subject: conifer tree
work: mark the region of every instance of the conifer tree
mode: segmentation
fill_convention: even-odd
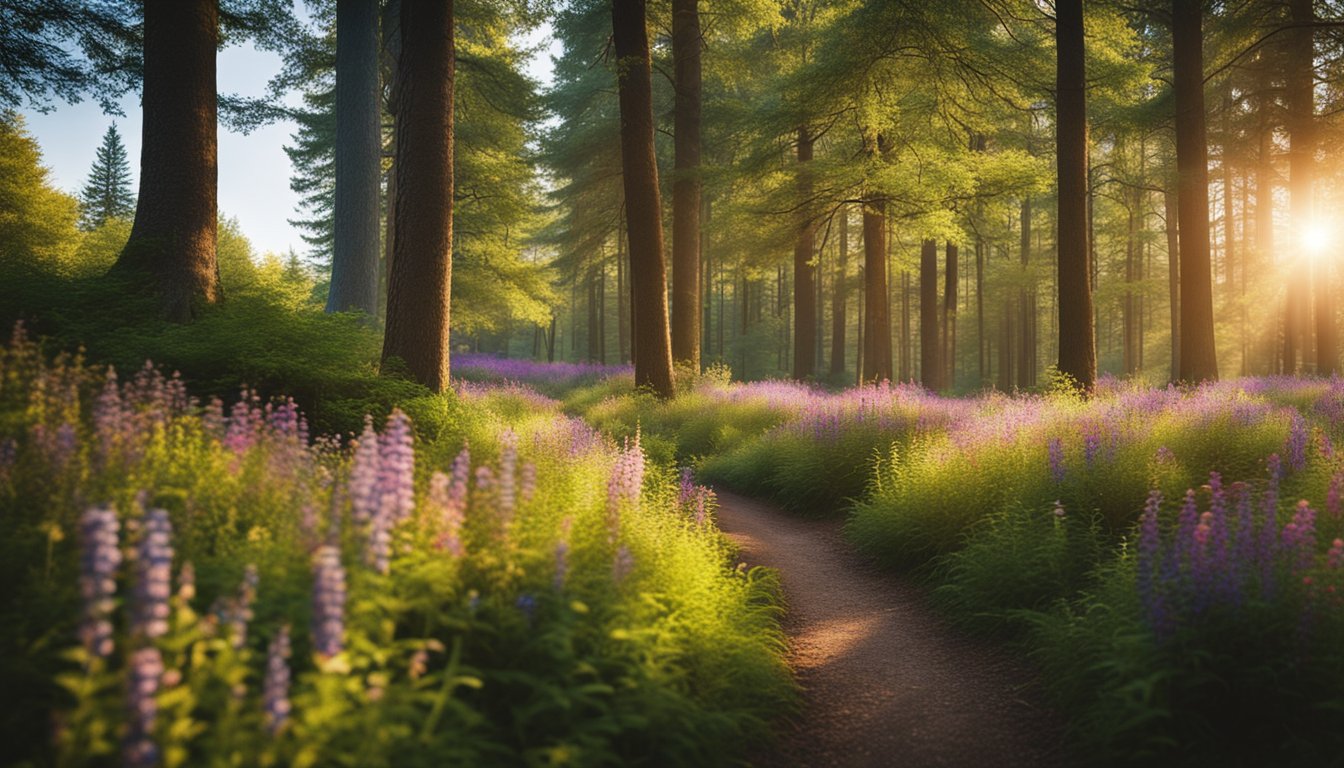
[[[87,230],[95,229],[111,218],[124,218],[134,214],[135,198],[131,188],[131,173],[128,155],[119,133],[114,124],[109,126],[96,153],[88,180],[80,194],[81,216],[81,227]]]

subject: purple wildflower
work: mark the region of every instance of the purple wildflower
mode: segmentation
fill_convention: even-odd
[[[165,668],[159,650],[153,646],[136,650],[129,661],[127,672],[127,693],[128,727],[123,747],[123,764],[137,768],[156,766],[159,761],[159,749],[154,739],[154,733],[158,711],[157,696]]]
[[[119,520],[111,507],[93,507],[86,510],[81,517],[80,526],[81,558],[80,590],[83,603],[83,614],[79,633],[86,651],[92,656],[104,658],[110,655],[113,649],[113,629],[109,618],[114,606],[113,597],[116,590],[115,576],[122,557],[118,544]]]
[[[684,507],[690,504],[694,498],[696,486],[693,481],[693,474],[691,468],[686,467],[681,470],[679,477],[678,504]]]
[[[1313,562],[1316,549],[1315,513],[1306,500],[1298,501],[1292,520],[1284,526],[1281,536],[1281,544],[1292,568],[1297,572],[1310,568]]]
[[[1344,568],[1344,539],[1336,538],[1333,542],[1327,554],[1327,568],[1336,569]]]
[[[613,581],[618,584],[622,583],[630,576],[634,569],[635,565],[635,560],[633,554],[629,548],[623,545],[618,548],[613,560],[612,571]]]
[[[231,602],[228,618],[231,635],[232,644],[235,649],[242,649],[246,644],[248,624],[255,617],[252,608],[255,602],[259,581],[259,574],[255,564],[247,564],[244,569],[243,578],[237,595]]]
[[[172,526],[167,512],[158,508],[148,510],[144,516],[142,533],[137,550],[136,568],[137,576],[132,598],[133,614],[132,625],[134,634],[147,638],[158,638],[167,633],[169,613],[168,601],[171,594],[171,568],[174,551],[171,545]]]
[[[515,604],[530,625],[534,620],[537,607],[537,601],[535,597],[529,593],[524,593],[518,597]]]
[[[619,536],[622,507],[637,505],[639,501],[643,483],[644,465],[644,457],[637,432],[633,443],[628,442],[618,456],[608,483],[608,497],[606,511],[606,520],[610,539],[614,542]]]
[[[380,453],[377,434],[372,425],[372,417],[366,415],[364,429],[357,441],[356,448],[351,468],[348,488],[353,518],[357,525],[366,525],[372,520],[379,506],[379,488]]]
[[[1306,452],[1309,440],[1309,435],[1305,420],[1300,414],[1294,413],[1291,422],[1290,432],[1285,444],[1285,449],[1288,467],[1295,472],[1301,471],[1306,466]]]
[[[312,624],[313,645],[316,652],[324,658],[330,658],[340,653],[343,647],[344,618],[346,595],[346,575],[341,563],[339,550],[333,546],[327,545],[320,548],[315,557],[315,575],[313,593]]]
[[[522,465],[520,473],[520,498],[525,503],[530,503],[535,495],[536,487],[537,469],[536,464],[530,461],[526,461]]]
[[[512,519],[516,509],[516,476],[517,454],[517,435],[510,429],[506,429],[501,437],[501,451],[498,481],[498,508],[503,524],[508,524]]]
[[[281,628],[269,645],[266,671],[263,687],[263,696],[267,727],[271,735],[277,734],[285,725],[291,710],[289,695],[291,676],[288,660],[291,654],[290,631],[287,625]]]
[[[388,418],[384,434],[379,441],[381,451],[378,475],[379,513],[387,517],[389,526],[394,526],[408,519],[414,511],[414,451],[409,418],[397,408]]]
[[[1052,478],[1055,483],[1062,483],[1065,477],[1064,455],[1062,441],[1058,438],[1052,438],[1049,442],[1048,449],[1050,473]]]

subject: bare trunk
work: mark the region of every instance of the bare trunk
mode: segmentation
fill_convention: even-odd
[[[628,224],[635,354],[635,385],[651,387],[659,397],[670,397],[673,393],[671,346],[668,316],[666,268],[664,264],[660,193],[654,143],[650,53],[646,28],[644,0],[612,0],[613,31],[621,120],[620,133],[624,191]]]
[[[381,99],[377,0],[338,0],[336,7],[337,20],[335,108],[336,112],[333,215],[334,231],[331,279],[326,308],[328,312],[356,310],[375,316],[378,308],[379,268],[379,202],[382,149],[381,122]]]
[[[144,0],[144,59],[142,144],[139,195],[131,234],[112,271],[125,275],[149,278],[168,318],[179,323],[192,320],[203,306],[221,299],[216,251],[217,229],[217,129],[216,52],[218,37],[218,0]]]
[[[956,350],[956,324],[959,250],[955,244],[948,242],[946,246],[945,279],[942,320],[942,340],[943,344],[942,357],[945,369],[940,378],[944,389],[949,389],[955,386]]]
[[[1173,49],[1179,203],[1181,348],[1179,378],[1186,382],[1216,380],[1218,376],[1214,335],[1208,204],[1207,145],[1203,85],[1202,4],[1184,0],[1173,0]]]
[[[793,269],[794,333],[793,378],[800,380],[813,376],[816,371],[816,268],[813,263],[815,231],[810,201],[812,188],[810,163],[813,157],[813,140],[805,126],[797,130],[797,158],[799,165],[800,227],[795,245]]]
[[[830,368],[830,373],[837,377],[843,374],[846,368],[847,295],[848,243],[848,207],[841,204],[839,211],[839,246],[833,279],[832,292],[832,330]]]
[[[453,221],[453,121],[455,74],[455,48],[452,0],[402,0],[400,12],[401,48],[397,71],[397,197],[394,254],[389,271],[387,312],[382,361],[400,358],[412,378],[435,391],[444,391],[449,385],[449,343]]]
[[[885,213],[886,203],[883,198],[868,200],[864,206],[863,219],[865,260],[864,267],[866,302],[864,342],[863,381],[868,382],[890,380],[892,376],[892,351],[887,282],[885,235],[886,218]]]
[[[1087,392],[1094,387],[1096,375],[1096,352],[1091,288],[1090,249],[1088,229],[1088,135],[1082,0],[1057,0],[1057,124],[1059,205],[1058,222],[1058,264],[1059,370]]]
[[[939,329],[937,283],[937,242],[932,240],[926,240],[922,243],[919,279],[920,301],[920,362],[921,382],[925,388],[935,392],[942,388],[941,375],[943,368],[941,360],[941,348]]]
[[[674,124],[674,161],[672,251],[672,321],[671,336],[672,356],[675,361],[688,364],[698,371],[700,366],[701,309],[700,232],[701,183],[699,175],[701,151],[701,34],[697,0],[672,0],[672,47],[675,85]]]

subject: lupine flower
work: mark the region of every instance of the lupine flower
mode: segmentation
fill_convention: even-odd
[[[1052,438],[1049,442],[1048,447],[1049,463],[1051,476],[1055,483],[1062,483],[1065,477],[1064,455],[1062,443],[1060,438]]]
[[[621,510],[624,505],[638,505],[642,489],[644,469],[644,457],[637,432],[633,443],[628,442],[618,456],[608,483],[608,496],[606,514],[609,537],[613,542],[619,537]]]
[[[233,647],[239,650],[246,645],[248,623],[254,618],[252,607],[255,601],[259,582],[258,570],[254,564],[247,564],[244,569],[244,573],[237,596],[232,602],[228,617]]]
[[[171,544],[172,526],[167,512],[158,508],[148,510],[144,517],[143,528],[137,551],[136,568],[137,576],[133,593],[133,633],[146,638],[157,638],[167,633],[169,613],[168,600],[171,594],[171,569],[174,552]]]
[[[684,507],[691,503],[693,499],[696,487],[693,481],[693,474],[691,468],[686,467],[681,470],[679,478],[678,501],[679,505]]]
[[[1341,486],[1344,485],[1344,472],[1336,472],[1332,474],[1328,486],[1326,500],[1326,511],[1329,517],[1334,518],[1340,517],[1341,511],[1340,501],[1341,497]]]
[[[379,474],[381,458],[377,434],[372,425],[372,417],[366,415],[364,429],[356,444],[356,449],[350,471],[349,494],[353,518],[357,525],[366,525],[371,521],[379,506]]]
[[[1344,567],[1344,539],[1336,538],[1327,554],[1327,567],[1334,569],[1338,569]]]
[[[109,617],[114,607],[113,597],[116,591],[115,572],[123,559],[118,544],[119,520],[111,507],[91,507],[81,515],[80,528],[81,557],[80,562],[81,575],[79,579],[83,610],[79,634],[85,648],[90,655],[101,658],[109,656],[113,649],[113,628]]]
[[[1155,628],[1164,625],[1163,607],[1154,582],[1154,570],[1157,565],[1161,543],[1160,537],[1159,518],[1162,495],[1160,491],[1154,489],[1149,495],[1140,523],[1137,553],[1137,589],[1149,623]]]
[[[157,696],[165,668],[159,651],[156,647],[146,647],[133,652],[127,668],[127,694],[128,726],[123,748],[123,765],[149,768],[159,763],[159,748],[153,737],[158,713]]]
[[[1290,433],[1285,444],[1285,449],[1288,467],[1295,472],[1300,471],[1306,466],[1306,451],[1309,440],[1309,432],[1305,421],[1300,414],[1294,413],[1291,422]]]
[[[287,722],[291,709],[289,694],[291,675],[288,660],[291,654],[289,629],[287,625],[282,627],[268,646],[267,667],[263,687],[263,698],[268,731],[272,735],[276,735]]]
[[[109,366],[107,370],[105,384],[95,401],[93,412],[93,419],[95,434],[98,440],[98,459],[104,463],[110,459],[114,452],[118,443],[123,439],[123,430],[126,424],[127,416],[122,402],[115,369]]]
[[[529,593],[524,593],[517,598],[516,602],[516,606],[524,616],[530,625],[534,621],[537,604],[536,598]]]
[[[329,658],[339,654],[343,648],[344,619],[346,595],[346,582],[345,571],[341,564],[339,550],[333,546],[327,545],[320,548],[315,557],[315,575],[313,593],[312,630],[314,650],[320,657]]]
[[[506,429],[501,437],[501,444],[500,467],[498,481],[498,507],[502,522],[506,524],[512,520],[516,507],[516,475],[517,453],[517,438],[511,429]]]
[[[537,469],[535,463],[527,461],[522,464],[520,475],[520,497],[524,503],[530,503],[534,497],[536,489]]]
[[[388,418],[384,434],[379,440],[380,456],[378,476],[379,511],[388,518],[389,526],[394,526],[409,518],[414,510],[414,451],[409,418],[400,410],[396,408]]]
[[[623,545],[618,548],[613,561],[612,571],[613,581],[620,585],[633,571],[635,566],[635,560],[633,554],[628,547]]]
[[[563,588],[568,574],[569,566],[568,558],[570,548],[568,540],[573,521],[572,517],[565,517],[561,524],[561,537],[555,548],[555,568],[553,578],[553,586],[558,592]]]
[[[1310,507],[1307,501],[1303,500],[1298,503],[1292,520],[1284,526],[1281,537],[1281,542],[1291,565],[1296,571],[1304,570],[1310,567],[1314,559],[1316,548],[1315,512]]]

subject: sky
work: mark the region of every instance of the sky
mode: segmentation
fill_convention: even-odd
[[[260,128],[247,136],[220,128],[218,153],[218,205],[222,215],[236,218],[257,254],[307,250],[299,232],[287,220],[301,217],[296,210],[300,197],[289,189],[290,164],[283,147],[297,127],[292,122],[284,121]],[[109,124],[115,124],[126,145],[132,166],[133,187],[137,186],[141,140],[141,119],[138,95],[132,94],[120,102],[124,116],[104,115],[97,104],[87,101],[72,105],[60,104],[46,115],[31,109],[22,110],[29,130],[40,145],[54,185],[75,195],[85,182],[97,148]],[[279,56],[248,45],[231,46],[219,53],[217,78],[219,93],[256,97],[264,96],[266,84],[282,65]],[[560,52],[549,25],[544,25],[519,41],[525,46],[539,48],[526,67],[527,73],[544,84],[550,84],[553,67],[551,54]],[[300,96],[292,93],[288,98],[297,106]]]

